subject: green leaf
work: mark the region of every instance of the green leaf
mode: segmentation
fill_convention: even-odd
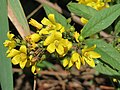
[[[56,15],[55,16],[56,21],[61,24],[66,28],[69,28],[70,26],[70,24],[68,24],[66,18],[59,13],[54,9],[50,7],[49,6],[44,4],[43,6],[45,11],[47,15],[52,14]]]
[[[101,56],[102,61],[103,61],[107,64],[109,65],[114,69],[120,70],[120,54],[111,44],[107,44],[106,42],[102,40],[98,40],[90,39],[91,40],[87,40],[87,43],[88,45],[92,45],[96,44],[97,46],[97,48],[95,49]]]
[[[119,20],[116,25],[115,28],[115,32],[117,35],[120,31],[120,20]]]
[[[76,3],[69,3],[67,6],[70,11],[71,12],[75,14],[76,15],[81,16],[87,19],[90,19],[93,15],[94,17],[94,15],[97,11],[95,9],[85,5]]]
[[[82,33],[81,33],[83,37],[87,37],[92,35],[96,33],[101,31],[111,25],[113,22],[120,14],[119,11],[120,13],[120,4],[116,4],[118,5],[111,6],[110,8],[107,8],[97,12],[88,22],[83,28],[82,31]]]
[[[12,66],[10,60],[7,59],[5,53],[6,53],[6,49],[3,44],[3,42],[7,39],[7,35],[6,35],[8,30],[9,30],[8,24],[7,11],[7,2],[6,1],[8,0],[1,0],[0,3],[0,34],[1,32],[0,39],[0,51],[1,49],[0,56],[0,81],[2,89],[3,90],[13,90],[13,83],[12,70]]]
[[[115,70],[110,67],[104,63],[103,64],[100,60],[99,62],[96,66],[95,69],[99,72],[106,75],[115,76],[120,76],[120,73],[119,73]]]
[[[30,31],[28,23],[25,15],[23,9],[19,0],[8,0],[9,3],[11,8],[12,8],[12,10],[18,21],[21,25],[23,27],[24,31],[26,34],[27,35],[31,34],[30,33]]]

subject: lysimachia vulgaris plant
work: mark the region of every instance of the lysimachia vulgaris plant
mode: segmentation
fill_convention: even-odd
[[[36,20],[32,19],[29,22],[29,24],[36,28],[36,32],[28,36],[26,36],[25,40],[19,38],[10,32],[7,33],[8,39],[10,40],[6,40],[4,43],[4,47],[8,47],[8,51],[5,53],[9,54],[6,56],[9,58],[11,58],[11,62],[15,65],[19,64],[19,65],[22,69],[26,67],[31,67],[31,71],[35,74],[41,69],[38,67],[37,68],[37,63],[40,63],[45,60],[49,59],[50,60],[54,55],[54,60],[55,58],[58,59],[62,63],[64,67],[69,68],[75,65],[78,70],[80,70],[81,65],[85,65],[85,63],[86,63],[92,67],[96,67],[95,66],[94,58],[99,58],[102,56],[93,50],[96,48],[96,45],[95,45],[91,47],[86,47],[83,42],[79,39],[80,35],[77,31],[75,31],[73,26],[72,25],[70,29],[67,29],[62,25],[60,23],[56,22],[55,15],[53,14],[49,14],[47,19],[45,16],[41,21],[41,23],[37,22]],[[71,36],[70,34],[71,32]],[[68,38],[69,36],[69,40]]]
[[[11,74],[12,76],[11,64],[19,66],[21,69],[25,69],[23,72],[29,69],[34,75],[34,82],[36,82],[36,75],[41,73],[41,71],[47,68],[53,69],[53,70],[57,71],[56,64],[61,65],[62,69],[69,70],[73,67],[72,71],[75,68],[81,71],[82,74],[82,67],[87,68],[94,68],[96,72],[94,74],[95,76],[97,71],[98,71],[97,75],[101,73],[110,77],[111,81],[117,81],[119,87],[120,82],[120,77],[119,79],[120,73],[120,0],[75,0],[75,3],[68,0],[61,0],[69,3],[65,7],[69,9],[61,9],[63,8],[58,6],[63,4],[56,4],[59,3],[55,0],[53,2],[49,2],[52,0],[35,0],[41,4],[37,9],[27,16],[28,22],[27,21],[21,6],[19,0],[2,0],[0,4],[1,8],[0,11],[2,11],[0,18],[0,24],[1,32],[3,37],[1,39],[2,45],[1,45],[3,52],[1,52],[1,66],[0,70],[4,72],[0,73],[1,87],[8,88],[9,89],[9,85],[6,85],[9,79],[12,81]],[[39,8],[41,11],[41,5],[45,12],[47,17],[43,17],[44,13],[42,13],[39,23],[37,20],[33,19],[31,15],[33,15]],[[10,26],[10,31],[6,32],[9,30],[8,26],[7,15],[15,27],[18,32],[11,30]],[[5,59],[10,58],[11,63]],[[8,40],[4,36],[7,32],[7,36]],[[8,83],[12,86],[12,82]],[[5,50],[4,46],[8,48]],[[4,52],[6,52],[6,57],[5,56]],[[4,5],[3,2],[7,2]],[[33,89],[35,90],[35,84]],[[6,66],[6,62],[8,62],[7,64]],[[5,8],[8,7],[8,11],[7,8]]]

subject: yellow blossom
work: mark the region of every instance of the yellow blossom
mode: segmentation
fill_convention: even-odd
[[[55,52],[55,49],[59,55],[62,55],[66,53],[66,47],[68,51],[71,47],[71,43],[66,39],[63,39],[62,36],[63,35],[59,32],[55,31],[53,32],[46,38],[44,42],[44,46],[47,46],[47,50],[50,54],[51,53]]]
[[[48,20],[45,16],[41,22],[42,24],[46,26],[46,29],[48,32],[52,30],[60,30],[61,33],[64,32],[64,27],[60,24],[56,22],[54,14],[49,14],[48,16]],[[45,29],[44,28],[44,30],[45,30]]]
[[[30,22],[28,23],[30,24],[38,29],[40,29],[44,26],[35,20],[31,18]]]
[[[93,50],[96,48],[96,45],[93,46],[89,48],[86,48],[82,49],[82,56],[81,61],[84,66],[85,62],[91,66],[91,67],[95,67],[95,63],[93,59],[96,58],[100,58],[102,56]]]
[[[40,67],[39,69],[36,65],[36,62],[33,66],[32,64],[31,70],[34,75],[36,75],[39,70],[40,72]]]
[[[81,16],[80,21],[84,24],[85,24],[89,21],[88,20],[82,17]]]
[[[71,56],[70,60],[66,58],[63,60],[63,65],[64,67],[68,66],[68,68],[72,67],[75,63],[76,68],[79,70],[81,65],[81,56],[76,52],[75,51],[72,55],[72,58]]]
[[[30,34],[30,38],[32,42],[38,42],[40,39],[40,35],[36,33],[35,33],[31,35]]]
[[[5,42],[3,43],[5,47],[8,47],[7,53],[9,53],[11,49],[15,48],[16,47],[16,43],[13,38],[14,36],[14,34],[10,34],[10,31],[9,33],[8,31],[7,36],[9,40],[5,40]]]
[[[24,68],[27,62],[27,49],[25,45],[21,45],[20,49],[19,50],[13,49],[12,49],[8,55],[6,56],[13,59],[10,61],[15,65],[19,64],[22,69]]]
[[[69,68],[73,66],[75,64],[76,67],[79,71],[81,64],[81,56],[76,52],[73,53],[68,65]]]
[[[63,66],[66,67],[69,63],[69,61],[66,57],[63,61]]]
[[[74,37],[77,42],[79,42],[79,40],[78,39],[80,34],[76,31],[75,33],[74,31]]]

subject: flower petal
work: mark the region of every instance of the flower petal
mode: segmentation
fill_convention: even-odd
[[[62,33],[56,31],[54,34],[54,38],[58,40],[62,39]]]
[[[47,50],[50,54],[51,53],[55,52],[55,44],[54,43],[50,43],[52,44],[48,45]]]
[[[31,40],[34,42],[38,42],[40,39],[40,34],[34,33],[35,34],[30,35]]]
[[[62,25],[58,23],[55,24],[56,28],[54,29],[59,30],[62,29]],[[63,31],[61,30],[63,32],[64,30],[64,29],[63,27]]]
[[[84,58],[86,57],[82,56],[81,58],[81,62],[84,66],[85,64],[85,59]]]
[[[68,67],[68,68],[72,67],[74,63],[70,60]]]
[[[27,54],[27,47],[25,45],[21,45],[20,50],[20,52]]]
[[[43,25],[54,25],[50,22],[52,21],[49,21],[45,16],[41,22]]]
[[[92,59],[85,58],[86,63],[90,65],[91,67],[95,67],[95,63],[93,59],[91,58]]]
[[[79,71],[80,69],[81,63],[79,58],[78,61],[75,62],[76,67]]]
[[[36,66],[34,64],[31,68],[32,73],[34,74],[36,69]]]
[[[63,55],[64,54],[64,50],[63,46],[59,44],[57,48],[56,46],[56,50],[59,55]]]
[[[46,38],[44,42],[44,46],[48,45],[54,41],[54,34],[53,33],[51,34]]]
[[[40,35],[45,34],[49,34],[49,33],[46,28],[44,28],[40,30],[39,33]]]
[[[91,58],[100,58],[102,56],[96,52],[92,51],[88,51],[90,52],[87,52]]]
[[[68,59],[65,58],[63,61],[63,66],[66,67],[69,63]]]
[[[80,34],[76,31],[75,33],[74,31],[74,37],[77,42],[79,42],[78,38]]]
[[[19,64],[22,69],[24,68],[27,62],[27,58],[26,60],[22,61],[21,60]]]
[[[8,39],[11,40],[13,39],[14,35],[15,34],[10,34],[10,32],[8,32],[7,35]]]
[[[43,27],[42,24],[41,24],[35,20],[33,19],[31,19],[29,23],[30,24],[38,29],[41,29]]]
[[[14,65],[16,65],[20,63],[20,55],[17,55],[13,57],[11,61]]]
[[[8,55],[6,56],[10,58],[20,53],[21,52],[15,49],[12,49]]]
[[[86,52],[93,51],[96,47],[96,45],[93,46],[89,48],[86,48],[82,49],[82,54],[84,54]]]
[[[54,24],[56,23],[54,14],[49,14],[48,17],[50,21]]]
[[[61,34],[62,33],[66,30],[65,29],[63,26],[60,30]]]
[[[71,58],[72,62],[76,62],[79,58],[79,54],[77,53],[73,53]]]

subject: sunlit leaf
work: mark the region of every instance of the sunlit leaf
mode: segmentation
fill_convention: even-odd
[[[118,5],[111,6],[110,8],[107,8],[97,12],[88,22],[83,28],[82,31],[82,33],[81,33],[83,37],[87,37],[92,35],[96,33],[101,31],[111,25],[114,21],[120,14],[119,11],[120,13],[120,4],[116,4]]]
[[[69,10],[76,15],[81,16],[87,19],[90,19],[93,15],[94,17],[94,15],[97,11],[95,9],[85,5],[76,3],[70,3],[67,5]]]
[[[89,45],[93,45],[96,44],[97,48],[95,49],[101,56],[102,62],[103,60],[106,64],[110,65],[113,69],[116,69],[120,71],[120,60],[119,62],[120,58],[120,53],[111,45],[113,44],[107,44],[105,41],[101,40],[97,40],[89,39],[91,40],[87,40],[87,44]]]
[[[0,3],[0,34],[1,32],[0,39],[0,81],[2,89],[3,90],[13,90],[13,83],[12,70],[12,66],[10,60],[9,61],[6,57],[6,53],[5,55],[6,52],[6,48],[3,46],[3,42],[7,39],[7,35],[6,35],[8,30],[9,30],[8,24],[7,11],[7,4],[6,0],[1,0]]]

